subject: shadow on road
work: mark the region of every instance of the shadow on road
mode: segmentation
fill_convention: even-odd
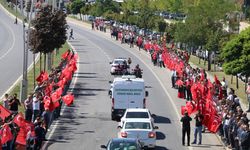
[[[94,73],[82,72],[78,72],[75,74],[81,74],[79,75],[83,74],[86,75],[84,74],[89,75],[94,75],[98,73]]]
[[[157,131],[156,134],[156,139],[159,140],[164,140],[166,137],[164,133]]]
[[[83,78],[98,78],[95,76],[87,76],[79,75],[75,75],[72,77]]]
[[[89,64],[91,63],[85,62],[76,62],[79,64]],[[77,73],[76,72],[76,74],[77,74]]]
[[[169,118],[162,116],[157,115],[153,116],[155,124],[156,123],[160,123],[167,124],[171,124],[171,120]]]
[[[155,150],[168,150],[166,147],[158,146],[157,147],[156,145]]]

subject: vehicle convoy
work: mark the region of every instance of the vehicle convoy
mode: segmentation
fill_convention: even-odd
[[[113,83],[111,84],[111,88],[109,92],[110,96],[112,100],[111,115],[112,120],[120,119],[123,115],[127,108],[145,108],[146,106],[146,96],[147,98],[149,92],[145,91],[145,85],[144,80],[140,78],[136,78],[135,76],[128,75],[126,76],[118,77],[114,79]]]
[[[118,137],[121,138],[136,138],[139,140],[143,147],[148,148],[155,148],[156,144],[156,134],[155,129],[158,129],[158,127],[153,125],[152,121],[150,119],[146,119],[140,118],[142,119],[135,118],[137,119],[126,119],[123,125],[124,126],[117,126],[122,129],[118,132]]]
[[[101,149],[102,148],[109,150],[142,150],[142,147],[138,139],[134,138],[114,138],[110,140],[109,141],[107,145],[101,145]]]

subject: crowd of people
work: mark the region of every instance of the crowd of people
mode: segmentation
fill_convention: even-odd
[[[77,69],[76,65],[77,57],[72,50],[68,50],[62,55],[62,59],[59,65],[51,70],[50,74],[44,71],[43,70],[36,79],[37,83],[33,93],[28,94],[28,97],[22,102],[17,98],[17,94],[10,95],[6,93],[3,99],[3,105],[0,105],[1,114],[0,115],[1,119],[0,120],[1,129],[0,130],[1,144],[0,149],[7,150],[15,150],[17,145],[21,145],[26,146],[26,150],[39,150],[46,139],[45,136],[48,131],[51,124],[53,120],[57,119],[60,115],[61,107],[63,102],[67,105],[72,104],[74,99],[72,93],[67,93],[67,91],[74,73]],[[24,117],[20,111],[20,107],[24,107],[25,111]]]
[[[171,79],[172,83],[172,88],[176,88],[178,91],[178,97],[186,100],[186,106],[182,106],[181,109],[184,119],[181,120],[184,126],[183,133],[188,135],[188,145],[190,145],[190,126],[189,122],[193,119],[188,116],[196,112],[195,119],[194,140],[191,144],[202,144],[202,134],[206,129],[213,133],[217,133],[227,147],[237,150],[246,150],[250,149],[250,138],[249,121],[246,113],[250,111],[250,103],[249,105],[249,110],[244,112],[241,106],[239,97],[235,94],[235,90],[228,87],[228,84],[224,77],[221,81],[214,75],[214,81],[210,80],[209,76],[204,69],[192,67],[189,63],[189,54],[185,51],[178,50],[173,43],[166,43],[166,36],[164,35],[155,39],[147,35],[139,34],[132,30],[128,30],[115,26],[111,26],[110,33],[112,38],[114,38],[122,44],[124,43],[129,44],[131,49],[136,44],[140,51],[142,49],[149,53],[151,56],[152,63],[156,66],[164,68],[166,67],[172,71]],[[248,81],[248,89],[247,87],[248,101],[250,102],[250,81]],[[197,133],[199,136],[199,140],[197,140]],[[184,137],[182,143],[185,144]]]

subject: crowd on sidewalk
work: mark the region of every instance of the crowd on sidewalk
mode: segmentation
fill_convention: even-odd
[[[110,33],[112,38],[114,38],[122,43],[130,44],[130,48],[137,46],[139,50],[143,49],[150,55],[153,64],[162,68],[169,68],[172,72],[171,78],[172,84],[172,88],[176,88],[178,91],[178,98],[186,100],[186,105],[181,107],[182,115],[188,116],[194,113],[201,115],[203,117],[195,117],[196,123],[194,134],[194,140],[191,144],[202,144],[202,133],[206,130],[219,135],[226,146],[236,150],[246,150],[250,149],[250,138],[249,121],[246,113],[250,111],[250,82],[249,80],[247,90],[249,105],[249,110],[244,112],[240,104],[240,100],[236,94],[234,89],[228,88],[228,84],[224,77],[220,82],[215,75],[213,83],[204,69],[196,68],[192,67],[189,63],[189,54],[185,51],[178,50],[173,43],[166,43],[166,36],[164,35],[157,37],[150,36],[139,33],[129,27],[125,29],[118,26],[111,26]],[[198,142],[197,140],[197,134],[201,135]],[[190,135],[190,132],[186,133]],[[185,119],[190,121],[190,119]]]
[[[48,131],[51,124],[56,119],[60,116],[61,107],[63,102],[68,106],[73,103],[74,98],[72,94],[67,92],[69,86],[71,82],[72,77],[74,73],[77,69],[76,65],[77,57],[72,50],[68,50],[62,55],[62,59],[59,65],[51,70],[50,74],[44,71],[43,70],[36,79],[37,85],[34,90],[34,92],[29,94],[26,100],[22,102],[17,98],[17,94],[10,95],[6,93],[3,99],[3,105],[0,105],[1,114],[0,115],[1,119],[0,120],[1,129],[0,130],[1,144],[0,149],[7,150],[12,150],[16,149],[16,146],[19,145],[26,146],[26,150],[37,150],[41,149],[42,143],[46,140],[45,136]],[[20,108],[24,106],[25,112],[25,117],[20,112]]]

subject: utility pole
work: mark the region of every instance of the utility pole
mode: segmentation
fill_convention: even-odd
[[[28,84],[27,76],[28,60],[28,53],[30,46],[29,48],[29,44],[30,26],[32,17],[34,0],[31,0],[31,4],[29,16],[28,25],[27,31],[26,31],[24,18],[25,18],[23,6],[23,0],[21,0],[21,10],[22,14],[23,30],[23,49],[24,47],[23,56],[23,77],[21,85],[20,94],[20,98],[22,102],[27,98]]]
[[[28,86],[27,81],[27,58],[28,60],[26,45],[26,33],[25,28],[24,11],[23,7],[24,8],[23,4],[24,0],[21,0],[21,12],[22,16],[23,32],[23,73],[21,85],[20,90],[20,98],[21,102],[25,102],[24,101],[27,97],[27,84]]]

